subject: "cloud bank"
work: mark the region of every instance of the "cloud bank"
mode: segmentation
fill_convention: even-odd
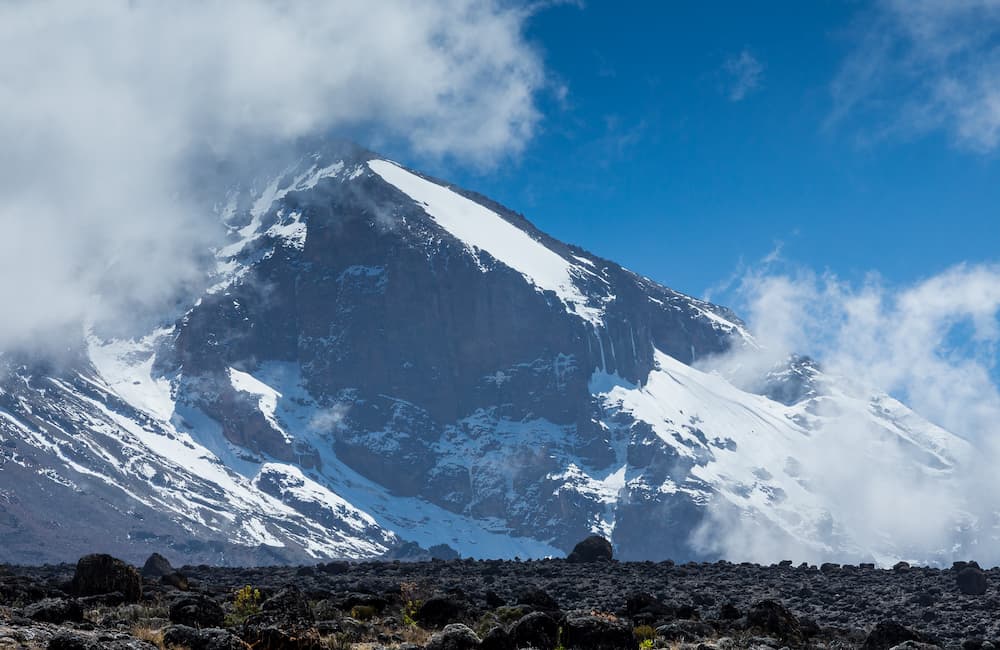
[[[857,30],[857,46],[845,62],[831,86],[834,103],[830,124],[852,121],[856,118],[871,118],[878,125],[871,137],[911,137],[943,129],[959,147],[982,153],[993,152],[1000,143],[1000,43],[996,38],[1000,25],[1000,0],[882,0],[873,11],[863,14]]]
[[[932,422],[963,437],[970,445],[960,447],[954,474],[918,470],[906,447],[887,443],[885,432],[868,421],[830,412],[825,428],[815,432],[797,459],[812,488],[830,507],[830,519],[824,542],[851,537],[859,553],[850,556],[838,555],[781,536],[726,504],[717,503],[696,542],[728,558],[770,562],[782,559],[893,562],[897,559],[946,562],[971,554],[992,564],[1000,564],[995,542],[1000,481],[994,469],[1000,461],[1000,388],[997,384],[1000,342],[1000,266],[959,266],[907,286],[890,286],[874,274],[858,284],[799,268],[779,270],[781,263],[773,260],[746,273],[732,297],[762,344],[761,351],[743,351],[708,363],[707,368],[727,375],[737,385],[756,392],[761,376],[792,354],[808,354],[819,360],[826,375],[843,378],[863,391],[888,391]],[[866,549],[883,548],[894,547],[897,554],[871,558]]]
[[[0,172],[0,296],[4,317],[0,330],[0,350],[38,340],[61,328],[72,328],[87,316],[122,317],[132,309],[161,304],[199,276],[198,258],[219,234],[194,197],[193,161],[231,159],[256,141],[281,142],[307,135],[354,128],[405,142],[419,154],[451,157],[486,165],[519,151],[531,137],[539,119],[534,97],[546,82],[538,53],[523,39],[523,25],[531,10],[492,0],[283,2],[276,0],[220,0],[165,2],[150,0],[43,0],[0,3]]]

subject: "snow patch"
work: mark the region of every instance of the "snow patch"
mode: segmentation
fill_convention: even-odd
[[[483,251],[520,274],[540,291],[553,291],[567,307],[568,311],[597,326],[602,324],[602,311],[590,305],[587,297],[576,284],[575,278],[593,273],[573,264],[491,210],[449,189],[418,176],[389,161],[373,160],[368,162],[369,167],[382,178],[418,203],[433,220],[464,244],[477,259],[479,251]]]

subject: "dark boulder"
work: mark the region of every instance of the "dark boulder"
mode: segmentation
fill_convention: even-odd
[[[222,626],[225,618],[225,613],[221,605],[207,596],[199,594],[183,597],[173,602],[169,608],[169,620],[173,623],[194,628],[213,628]]]
[[[433,635],[425,646],[425,650],[475,650],[481,647],[481,640],[472,629],[463,624],[455,623],[445,626],[443,630]]]
[[[509,632],[503,626],[497,625],[488,631],[482,639],[481,650],[516,650],[513,640]]]
[[[190,587],[190,584],[186,576],[178,572],[174,572],[160,577],[160,582],[165,586],[173,587],[181,591],[188,591]]]
[[[720,619],[729,621],[736,620],[742,617],[742,613],[734,602],[727,602],[720,607],[719,614]]]
[[[956,580],[957,585],[961,593],[968,595],[982,595],[986,593],[987,587],[987,580],[985,572],[975,566],[966,566],[957,573]]]
[[[516,601],[518,605],[527,607],[539,611],[551,613],[560,611],[561,608],[559,604],[552,596],[542,589],[534,587],[521,589],[516,596]]]
[[[569,650],[627,650],[638,647],[638,643],[632,632],[632,627],[621,621],[608,616],[602,616],[584,612],[574,612],[567,615],[562,627],[561,644]]]
[[[465,615],[466,607],[464,603],[454,598],[446,596],[435,596],[422,603],[415,613],[414,619],[424,625],[435,628],[442,628],[461,619]]]
[[[67,622],[83,622],[83,609],[78,601],[58,598],[48,598],[25,607],[23,613],[25,617],[35,621],[57,624]]]
[[[752,630],[756,630],[775,637],[789,645],[797,645],[802,643],[803,637],[799,622],[795,615],[781,604],[773,600],[763,600],[754,604],[747,613],[747,627]]]
[[[520,648],[539,648],[546,649],[555,648],[559,639],[559,626],[556,620],[544,612],[533,612],[519,619],[512,627],[511,634],[515,647]]]
[[[613,558],[613,548],[610,542],[606,539],[597,535],[593,535],[578,543],[567,557],[567,561],[574,563],[610,562]]]
[[[163,556],[158,553],[152,553],[143,566],[141,573],[143,577],[152,578],[159,578],[174,573],[174,569],[168,560]]]
[[[163,645],[168,648],[176,647],[191,650],[248,650],[249,646],[229,631],[222,629],[197,629],[182,625],[175,625],[166,629],[163,634]]]
[[[651,625],[672,620],[676,616],[674,608],[668,606],[652,595],[644,592],[636,592],[627,596],[625,606],[625,614],[638,624],[647,624]]]
[[[338,602],[337,607],[344,611],[349,612],[356,607],[361,607],[370,608],[374,611],[380,613],[385,610],[389,603],[385,597],[375,594],[352,592],[342,597]]]
[[[928,638],[892,620],[888,620],[879,623],[868,635],[863,646],[863,650],[888,650],[909,641],[924,643],[931,642]]]
[[[137,602],[142,596],[142,583],[140,574],[135,568],[120,560],[109,555],[101,554],[95,554],[82,557],[77,564],[75,574],[71,584],[75,593],[85,596],[106,594],[114,592],[119,592],[123,595],[126,602]]]

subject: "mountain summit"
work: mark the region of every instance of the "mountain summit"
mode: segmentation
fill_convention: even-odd
[[[725,518],[738,518],[783,544],[826,557],[886,560],[909,553],[887,541],[875,548],[853,537],[844,512],[825,498],[802,459],[816,455],[817,432],[833,420],[854,422],[868,434],[865,452],[945,484],[968,447],[964,441],[924,421],[893,399],[826,376],[809,360],[793,359],[763,379],[758,394],[739,389],[721,375],[697,369],[702,360],[757,345],[743,323],[728,309],[686,296],[541,232],[524,218],[487,199],[354,147],[325,147],[298,158],[276,173],[231,180],[218,201],[218,217],[229,232],[229,244],[215,251],[212,283],[181,316],[135,338],[114,338],[93,327],[75,359],[56,368],[9,354],[0,358],[0,561],[32,563],[70,559],[97,549],[135,560],[164,549],[192,561],[236,564],[378,557],[410,541],[427,548],[444,543],[467,557],[560,556],[592,532],[611,538],[620,559],[717,558]]]

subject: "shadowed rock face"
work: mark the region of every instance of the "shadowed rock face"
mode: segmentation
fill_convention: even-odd
[[[226,367],[253,369],[269,362],[295,363],[311,398],[342,413],[329,443],[338,460],[397,495],[419,497],[456,513],[504,519],[517,533],[543,537],[566,549],[589,531],[597,504],[575,492],[560,490],[563,480],[551,478],[566,469],[563,455],[586,467],[609,468],[621,463],[590,385],[595,370],[627,384],[640,384],[654,366],[654,347],[685,361],[728,349],[733,331],[704,314],[713,311],[739,324],[726,310],[697,302],[544,235],[519,216],[478,196],[500,216],[585,271],[577,284],[603,316],[598,325],[569,310],[554,292],[539,290],[518,272],[485,253],[471,254],[466,244],[441,227],[418,203],[365,167],[366,155],[347,162],[363,170],[357,179],[289,193],[269,210],[270,219],[294,213],[309,229],[303,246],[286,246],[265,238],[242,254],[253,261],[245,275],[222,292],[204,298],[179,324],[173,349],[175,366],[195,389],[189,399],[224,424],[223,431],[231,443],[277,459],[303,458],[303,466],[319,466],[321,454],[286,441],[262,422],[251,399],[241,399],[225,382]],[[559,439],[505,449],[514,478],[488,475],[497,468],[470,468],[466,458],[450,459],[441,446],[457,432],[485,444],[503,422],[537,422],[560,431]],[[628,516],[620,534],[634,556],[654,556],[640,533],[631,534]],[[663,455],[663,472],[674,467],[668,446],[655,443],[643,445],[650,465]],[[698,518],[672,519],[684,535]],[[476,426],[469,418],[492,422]]]
[[[741,322],[727,309],[690,298],[542,233],[520,216],[482,197],[396,167],[357,147],[324,145],[312,153],[283,160],[256,178],[227,178],[217,194],[231,243],[213,254],[217,270],[198,299],[135,340],[116,340],[95,330],[58,364],[7,354],[0,360],[0,560],[39,561],[66,559],[98,548],[138,562],[157,549],[178,558],[240,564],[336,557],[371,558],[416,541],[423,550],[441,545],[475,556],[562,555],[590,533],[608,537],[619,560],[714,558],[713,544],[691,542],[714,501],[733,507],[734,520],[759,507],[783,509],[755,519],[776,540],[793,528],[796,543],[826,539],[834,525],[809,490],[791,447],[777,466],[761,467],[743,450],[808,441],[826,379],[810,360],[797,358],[760,380],[761,399],[689,367],[698,360],[752,343]],[[954,464],[942,432],[915,436],[916,417],[906,414],[906,437],[883,423],[883,436],[898,437],[915,460],[945,477]],[[891,423],[899,410],[882,400],[871,419]],[[50,526],[73,528],[74,535],[48,536]]]

